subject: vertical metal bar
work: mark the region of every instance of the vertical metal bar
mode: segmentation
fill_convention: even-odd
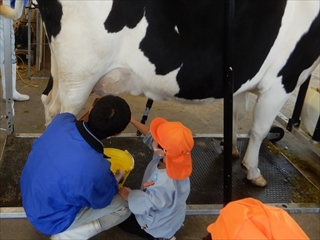
[[[225,37],[224,56],[225,60],[224,65],[225,74],[224,89],[224,206],[232,200],[232,148],[233,114],[233,72],[234,50],[234,32],[235,0],[226,0],[225,3],[225,20],[224,18],[225,26]]]
[[[41,28],[39,20],[40,19],[40,15],[39,11],[36,11],[36,34],[37,32],[36,37],[36,72],[38,73],[40,70],[40,64],[39,66],[40,62],[39,60],[40,58],[40,26]]]
[[[28,20],[28,78],[30,81],[31,77],[31,57],[32,59],[31,54],[31,8],[28,8],[28,14],[27,12]]]
[[[145,123],[147,119],[151,108],[153,103],[153,100],[149,98],[147,101],[145,110],[143,114],[142,118],[140,122],[144,124],[145,124]],[[136,136],[141,136],[141,132],[138,130],[137,129]]]
[[[38,11],[40,10],[37,10],[39,15],[40,27],[41,25],[40,30],[42,37],[41,36],[42,42],[42,67],[43,71],[42,78],[47,79],[45,75],[46,67],[46,37],[43,27],[43,24],[40,12]]]
[[[6,113],[7,119],[6,123],[7,127],[7,135],[9,135],[13,133],[13,117],[14,113],[13,104],[14,104],[13,99],[12,75],[12,59],[11,38],[11,30],[12,20],[4,18],[1,19],[3,19],[3,23],[4,29],[3,28],[4,38],[4,65],[5,73],[3,73],[5,78],[6,104]],[[10,1],[5,0],[3,3],[10,6]]]
[[[308,78],[300,87],[296,101],[292,117],[289,120],[286,128],[287,128],[288,131],[291,131],[293,126],[298,127],[299,127],[300,123],[300,119],[301,113],[305,98],[306,94],[309,84],[311,78],[311,74]]]

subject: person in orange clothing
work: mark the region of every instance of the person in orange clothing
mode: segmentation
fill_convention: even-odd
[[[206,230],[210,233],[202,240],[227,239],[248,240],[252,239],[267,240],[275,239],[274,240],[282,239],[280,240],[294,240],[309,239],[309,238],[300,227],[288,213],[282,209],[264,204],[256,199],[249,198],[239,200],[230,202],[220,211],[220,214],[216,221],[208,226]]]

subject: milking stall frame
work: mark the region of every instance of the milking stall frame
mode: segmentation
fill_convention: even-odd
[[[226,0],[225,15],[225,85],[224,108],[224,127],[223,135],[225,140],[224,144],[223,181],[223,202],[218,204],[188,204],[187,215],[196,215],[219,214],[220,209],[226,204],[232,200],[232,179],[233,175],[232,162],[232,138],[233,94],[233,73],[234,35],[234,22],[235,0]],[[283,114],[279,113],[276,120],[296,137],[320,157],[320,119],[317,123],[313,134],[312,139],[302,130],[299,127],[301,110],[310,79],[300,87],[299,94],[296,103],[295,109],[291,119],[286,118]],[[32,134],[14,133],[14,116],[13,91],[11,82],[12,76],[12,66],[9,61],[5,61],[6,97],[7,95],[5,116],[0,116],[6,119],[6,132],[7,136],[13,136],[19,138],[34,138],[38,137],[42,134]],[[270,203],[270,205],[276,206],[284,209],[290,213],[319,213],[320,208],[319,203],[312,203],[304,204],[285,202],[286,203],[279,202],[275,203]],[[0,218],[27,218],[22,207],[0,207]],[[11,59],[10,41],[10,20],[4,18],[4,59]],[[283,137],[284,131],[280,128],[275,128],[269,133],[271,138],[279,141]],[[150,99],[146,107],[146,111],[142,121],[146,120],[152,104],[152,100]],[[4,157],[5,143],[3,149],[1,149],[1,162]],[[222,137],[218,134],[211,137]],[[4,0],[4,4],[7,4],[8,0]]]

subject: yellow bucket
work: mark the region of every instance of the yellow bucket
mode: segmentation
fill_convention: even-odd
[[[114,174],[115,173],[117,169],[121,169],[124,173],[124,177],[123,182],[119,183],[119,187],[122,187],[130,172],[133,170],[134,166],[134,159],[132,155],[126,150],[122,150],[114,148],[104,148],[104,154],[111,158],[106,159],[111,163],[111,170]]]

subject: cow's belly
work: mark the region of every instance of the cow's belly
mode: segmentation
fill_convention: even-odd
[[[131,70],[126,68],[121,68],[119,67],[107,73],[101,77],[94,87],[93,91],[100,96],[104,96],[110,94],[114,94],[129,93],[133,95],[143,95],[154,100],[167,100],[181,103],[185,103],[206,105],[216,100],[213,98],[199,99],[191,100],[179,98],[175,97],[175,96],[180,90],[175,78],[178,70],[174,71],[170,73],[165,76],[150,75],[149,78],[143,78],[135,73]]]
[[[101,96],[104,96],[110,94],[117,94],[130,92],[133,95],[138,95],[142,93],[141,89],[139,87],[136,83],[135,79],[139,78],[140,77],[133,73],[130,69],[122,68],[117,68],[107,73],[101,77],[94,87],[93,91],[97,94]]]
[[[119,67],[110,71],[101,77],[94,87],[93,91],[99,95],[104,96],[108,94],[112,94],[129,93],[133,95],[138,95],[143,94],[146,96],[155,100],[162,100],[172,98],[175,94],[179,92],[179,87],[175,79],[176,73],[172,72],[164,76],[158,76],[151,74],[147,77],[143,77],[133,72],[133,70],[126,68]]]

